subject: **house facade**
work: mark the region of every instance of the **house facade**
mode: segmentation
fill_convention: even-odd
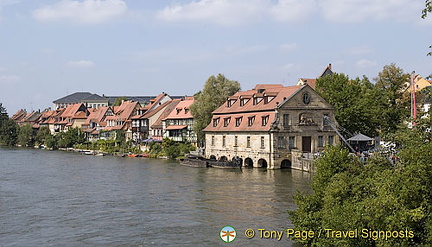
[[[177,105],[170,113],[167,117],[162,120],[163,132],[163,136],[171,139],[177,142],[188,142],[196,145],[197,141],[196,135],[193,129],[194,119],[191,113],[190,108],[194,101],[194,97],[186,97],[185,99],[180,101]]]
[[[213,112],[212,122],[204,129],[206,146],[205,151],[205,157],[221,160],[230,160],[236,157],[241,158],[243,166],[260,167],[266,167],[270,169],[276,169],[288,167],[305,170],[310,170],[311,166],[305,167],[305,161],[313,159],[314,154],[321,152],[326,145],[335,145],[340,142],[335,132],[323,119],[328,118],[331,122],[336,122],[334,116],[334,108],[321,97],[308,84],[286,87],[276,84],[263,84],[257,86],[252,90],[237,93],[229,98],[225,103]]]

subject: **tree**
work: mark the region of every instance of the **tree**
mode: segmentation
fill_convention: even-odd
[[[328,102],[335,107],[335,116],[338,123],[351,132],[361,132],[367,135],[376,136],[378,123],[375,104],[375,98],[373,92],[373,85],[365,76],[361,79],[357,78],[353,80],[349,79],[349,77],[343,74],[334,73],[320,78],[317,81],[316,91]]]
[[[374,78],[376,82],[375,87],[375,104],[378,108],[379,119],[381,130],[384,135],[392,135],[396,132],[398,125],[408,118],[410,114],[410,99],[409,94],[405,93],[410,80],[410,75],[403,72],[404,71],[393,63],[392,64],[384,66],[383,70],[379,73],[378,77]]]
[[[9,146],[13,146],[16,144],[17,140],[19,127],[18,126],[12,119],[9,119],[8,115],[6,110],[0,102],[0,144],[8,145]]]
[[[422,18],[425,19],[427,17],[428,13],[432,12],[432,0],[425,0],[425,7],[422,11]]]
[[[123,103],[122,102],[127,100],[128,99],[124,96],[122,97],[120,97],[116,98],[113,104],[113,106],[119,106]]]
[[[212,112],[222,105],[226,101],[229,96],[231,96],[240,90],[240,86],[239,82],[227,79],[224,75],[218,73],[217,77],[211,75],[206,82],[202,91],[198,92],[195,96],[195,102],[191,106],[191,112],[194,117],[194,125],[193,127],[194,131],[197,135],[198,143],[202,143],[204,139],[204,134],[202,130],[210,123],[212,116]]]
[[[18,143],[23,146],[31,146],[34,144],[33,129],[31,125],[29,124],[24,124],[26,125],[22,125],[19,129],[18,139]]]
[[[51,133],[48,127],[47,126],[44,126],[40,127],[36,134],[35,141],[39,144],[44,144],[46,139],[48,135],[51,135]]]
[[[17,143],[19,128],[19,126],[11,119],[8,118],[3,120],[0,123],[0,143],[9,146],[13,146]]]

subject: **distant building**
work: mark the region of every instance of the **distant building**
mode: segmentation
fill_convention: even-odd
[[[94,94],[87,92],[78,92],[71,94],[61,98],[53,101],[54,107],[54,109],[66,108],[67,106],[79,103],[83,103],[85,107],[92,108],[96,108],[104,106],[108,106],[108,99],[107,99],[96,94]]]
[[[297,83],[298,86],[301,86],[306,84],[310,86],[311,88],[315,89],[316,87],[316,78],[300,78],[298,82]],[[330,63],[318,77],[319,78],[323,77],[327,75],[332,75],[333,73],[332,69],[332,65]]]
[[[277,84],[261,84],[250,90],[236,93],[232,96],[221,106],[213,112],[212,122],[204,129],[205,137],[205,157],[221,160],[231,160],[235,157],[241,158],[243,166],[264,167],[271,169],[290,167],[303,170],[310,170],[314,154],[323,151],[325,145],[336,145],[339,141],[335,132],[324,119],[326,118],[335,123],[334,108],[321,97],[307,84],[287,87]]]

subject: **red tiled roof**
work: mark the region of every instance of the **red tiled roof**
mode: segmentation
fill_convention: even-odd
[[[236,93],[234,96],[238,98],[231,106],[228,106],[228,103],[226,102],[212,113],[216,115],[220,114],[233,113],[238,113],[260,111],[274,111],[275,107],[302,87],[300,86],[290,86],[288,87],[279,87],[276,91],[276,88],[272,88],[268,95],[266,91],[259,93],[255,90],[250,90]],[[248,96],[253,95],[249,100],[242,102],[241,98],[242,99],[244,95]],[[266,98],[267,96],[267,102]],[[241,104],[244,103],[244,105]]]
[[[175,100],[170,101],[166,108],[164,109],[162,113],[159,117],[151,127],[153,129],[161,129],[163,128],[162,121],[164,119],[173,111],[180,102],[182,100],[178,99],[173,99]]]
[[[239,92],[229,98],[230,99],[213,112],[213,117],[211,123],[203,131],[266,131],[270,130],[272,122],[275,120],[276,113],[275,108],[302,88],[304,86],[294,86],[284,87],[280,85],[271,84],[268,86],[262,84],[257,86],[252,90]],[[232,102],[229,106],[228,102]],[[235,97],[238,99],[234,101]]]
[[[193,117],[190,110],[190,105],[193,104],[194,100],[183,100],[178,103],[178,104],[164,120],[169,119],[189,119],[193,118]]]
[[[301,78],[300,80],[304,83],[309,85],[311,88],[315,89],[316,87],[316,79],[311,79]]]

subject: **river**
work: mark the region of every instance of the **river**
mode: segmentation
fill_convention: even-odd
[[[194,168],[182,166],[173,161],[142,158],[124,158],[108,156],[98,157],[69,152],[10,148],[0,147],[0,246],[221,246],[225,245],[238,246],[293,246],[292,242],[285,237],[280,240],[260,238],[258,229],[276,230],[281,231],[292,227],[287,211],[296,208],[292,197],[297,190],[309,192],[310,174],[294,170],[277,170],[253,169],[231,170],[208,168]],[[237,236],[233,243],[224,243],[220,237],[221,228],[227,225],[234,227],[237,231]],[[244,231],[249,228],[256,230],[256,236],[252,239],[245,238]]]

